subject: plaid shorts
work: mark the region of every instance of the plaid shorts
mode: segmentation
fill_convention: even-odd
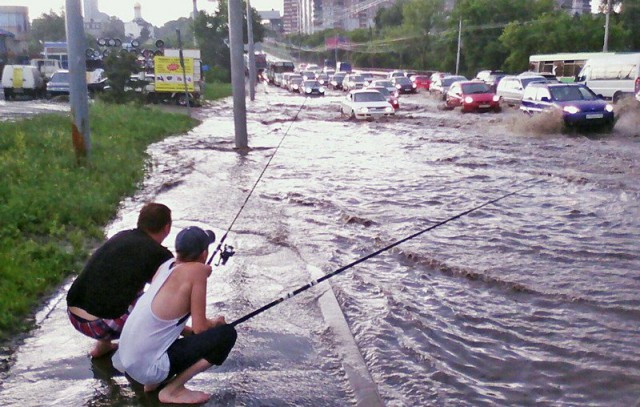
[[[74,314],[67,310],[68,317],[71,323],[77,331],[89,337],[99,340],[108,340],[119,339],[121,333],[125,322],[133,309],[137,301],[143,292],[141,290],[134,301],[123,315],[115,319],[103,319],[99,318],[95,320],[89,321]]]

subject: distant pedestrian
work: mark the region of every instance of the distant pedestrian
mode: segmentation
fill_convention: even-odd
[[[204,403],[211,397],[206,393],[187,389],[185,385],[192,377],[214,365],[222,365],[235,344],[237,335],[234,327],[226,324],[224,317],[220,316],[209,320],[206,316],[207,279],[211,273],[211,266],[205,264],[208,254],[208,247],[215,239],[213,232],[203,230],[195,226],[184,229],[177,235],[175,245],[178,259],[165,262],[158,270],[149,288],[140,299],[127,321],[121,336],[119,348],[113,357],[113,366],[144,386],[145,391],[152,391],[163,386],[158,394],[159,401],[163,403]],[[185,325],[190,316],[193,322],[191,327]]]
[[[93,357],[101,357],[118,347],[112,341],[119,338],[125,322],[133,308],[138,297],[142,294],[145,284],[151,281],[159,266],[173,257],[172,253],[161,244],[171,231],[171,211],[167,206],[157,203],[147,203],[140,211],[137,223],[137,228],[120,232],[109,239],[92,254],[82,271],[73,283],[67,295],[68,316],[73,326],[81,333],[98,341],[89,354]]]

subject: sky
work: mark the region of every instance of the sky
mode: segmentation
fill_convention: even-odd
[[[155,26],[163,26],[167,21],[176,20],[181,17],[189,17],[193,9],[193,0],[98,0],[98,6],[99,10],[111,16],[115,16],[125,22],[131,21],[134,17],[134,3],[141,3],[141,17]],[[0,6],[25,6],[29,8],[29,17],[31,21],[45,13],[49,13],[51,10],[59,14],[66,4],[66,0],[0,0]],[[283,0],[250,0],[251,6],[259,11],[272,9],[279,10],[282,15]],[[198,9],[212,14],[217,8],[217,2],[209,0],[197,0]]]

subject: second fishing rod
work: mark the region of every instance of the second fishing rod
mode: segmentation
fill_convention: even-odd
[[[292,127],[293,123],[297,120],[298,116],[305,105],[308,98],[305,98],[303,102],[298,109],[295,115],[291,121],[287,129],[277,145],[273,153],[267,162],[241,206],[225,232],[221,238],[216,248],[210,256],[206,264],[210,265],[217,254],[220,253],[220,258],[215,265],[225,265],[229,258],[235,254],[235,250],[233,246],[225,244],[226,238],[243,210],[272,161]]]

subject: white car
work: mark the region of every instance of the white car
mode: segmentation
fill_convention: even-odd
[[[342,115],[346,115],[352,118],[362,119],[373,118],[384,116],[391,116],[395,113],[393,108],[386,98],[379,92],[375,90],[368,90],[356,90],[349,92],[342,102],[341,111]]]

